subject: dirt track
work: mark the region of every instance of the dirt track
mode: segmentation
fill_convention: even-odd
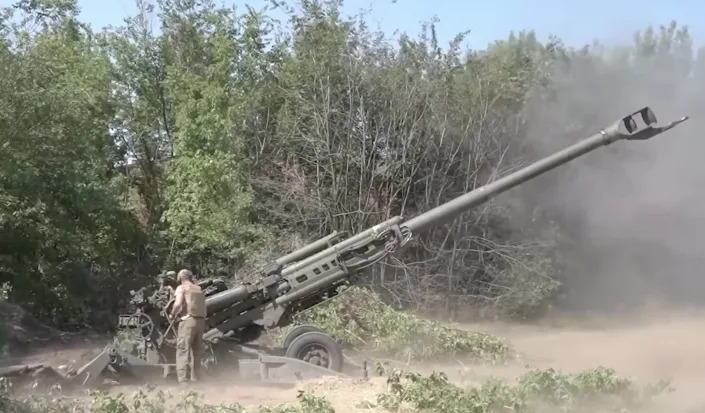
[[[465,381],[477,381],[490,376],[503,377],[511,380],[531,368],[555,368],[569,373],[601,366],[615,368],[619,374],[639,381],[669,379],[676,391],[663,397],[662,402],[667,411],[682,412],[705,406],[705,394],[702,390],[705,378],[705,314],[650,317],[646,320],[629,322],[611,320],[580,328],[559,326],[477,325],[466,327],[491,332],[508,338],[515,349],[526,357],[524,362],[498,368],[464,366],[460,364],[413,366],[414,370],[425,372],[441,369],[452,378]],[[370,382],[354,383],[338,379],[328,379],[287,387],[275,387],[240,383],[196,388],[208,401],[221,403],[236,402],[246,406],[273,405],[295,401],[298,389],[305,388],[317,395],[325,395],[339,411],[351,412],[358,411],[354,406],[364,400],[374,401],[376,394],[384,389],[384,379],[374,378]],[[58,357],[63,363],[75,351]],[[358,410],[370,412],[370,408]]]

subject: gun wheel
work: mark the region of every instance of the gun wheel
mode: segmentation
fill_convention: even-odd
[[[154,330],[154,323],[152,319],[147,314],[141,313],[137,315],[138,319],[136,328],[140,331],[141,337],[146,338],[151,337]]]
[[[340,346],[331,337],[324,333],[317,331],[304,332],[304,333],[293,339],[289,346],[287,347],[285,356],[298,359],[322,367],[338,372],[342,371],[343,355]]]
[[[288,348],[295,339],[304,334],[309,332],[313,332],[326,333],[322,329],[314,325],[310,325],[302,325],[294,327],[284,338],[282,348]]]

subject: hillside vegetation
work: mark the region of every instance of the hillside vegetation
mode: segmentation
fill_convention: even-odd
[[[695,58],[687,29],[674,24],[640,31],[630,47],[609,50],[598,45],[574,50],[555,38],[543,44],[532,32],[513,33],[483,49],[464,50],[462,32],[448,45],[438,44],[433,23],[393,40],[366,27],[364,16],[342,17],[340,1],[304,1],[278,5],[288,21],[273,21],[271,11],[220,8],[215,1],[159,0],[154,4],[138,1],[140,12],[118,27],[98,30],[81,21],[74,0],[20,0],[0,13],[0,225],[0,281],[3,296],[48,323],[61,329],[110,328],[130,289],[143,285],[162,269],[188,267],[201,276],[226,275],[243,281],[262,262],[336,230],[357,232],[398,213],[411,217],[483,184],[555,148],[569,144],[645,103],[644,81],[658,79],[649,91],[664,96],[688,89],[694,105],[703,94],[704,58]],[[555,296],[571,286],[562,257],[570,251],[574,217],[562,215],[535,187],[464,214],[447,227],[420,234],[406,250],[374,269],[366,281],[390,306],[451,314],[472,307],[493,316],[528,318],[540,315]],[[575,173],[571,167],[546,178],[546,187]],[[560,139],[545,146],[532,137],[545,133]],[[586,95],[599,92],[599,106]]]

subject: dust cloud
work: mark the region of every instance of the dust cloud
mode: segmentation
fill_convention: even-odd
[[[702,98],[705,94],[705,80],[680,74],[671,57],[628,65],[615,62],[600,66],[588,60],[575,63],[555,74],[558,85],[553,96],[533,105],[529,120],[529,147],[537,157],[546,155],[597,132],[614,121],[645,106],[651,107],[661,125],[688,115],[691,119],[672,130],[646,141],[620,141],[578,159],[522,187],[522,194],[545,211],[549,219],[559,222],[563,232],[559,246],[566,288],[564,299],[559,305],[569,309],[594,312],[632,313],[646,306],[677,307],[698,306],[705,302],[705,191],[702,184],[705,180],[705,140],[700,132],[705,125],[705,111]]]
[[[556,369],[574,372],[599,366],[614,368],[620,375],[648,381],[668,379],[676,390],[660,401],[661,411],[687,411],[705,406],[702,384],[705,380],[705,349],[701,344],[705,339],[705,193],[702,184],[705,180],[705,138],[701,132],[705,126],[705,80],[702,52],[690,68],[678,66],[672,56],[628,64],[616,60],[610,65],[596,64],[588,59],[575,63],[555,74],[558,86],[550,98],[543,96],[530,104],[526,162],[540,158],[589,136],[622,117],[646,106],[654,111],[661,126],[687,115],[691,119],[672,130],[646,141],[620,141],[589,154],[520,187],[518,192],[529,207],[542,210],[542,218],[560,223],[559,252],[565,289],[550,326],[483,326],[487,330],[508,338],[514,347],[531,358],[531,367]],[[683,75],[687,68],[696,74]]]

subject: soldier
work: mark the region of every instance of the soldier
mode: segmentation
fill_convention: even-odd
[[[187,368],[190,364],[190,378],[192,382],[198,380],[204,350],[203,341],[203,335],[205,331],[205,319],[206,313],[205,296],[200,287],[193,282],[194,278],[191,271],[184,269],[178,272],[177,280],[180,284],[175,290],[175,300],[171,313],[171,317],[180,317],[177,335],[176,363],[177,375],[179,384],[185,384],[187,380]]]
[[[157,281],[160,288],[164,288],[168,289],[172,293],[174,293],[174,289],[176,282],[176,275],[177,275],[175,271],[168,271],[165,273],[160,273],[157,277]]]

